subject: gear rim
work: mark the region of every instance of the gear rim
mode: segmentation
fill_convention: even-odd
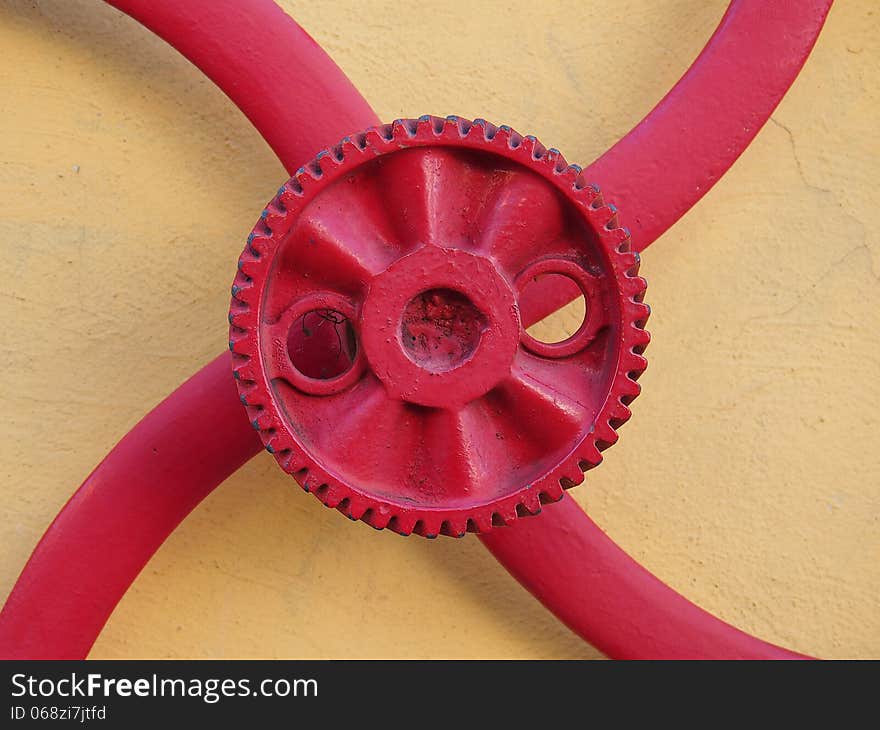
[[[616,430],[631,416],[628,406],[641,390],[637,382],[647,363],[642,354],[650,338],[644,327],[650,311],[643,301],[646,284],[638,275],[639,255],[630,250],[629,232],[618,225],[616,208],[605,201],[597,186],[588,184],[579,166],[568,164],[558,150],[545,148],[531,135],[523,137],[506,126],[497,127],[479,119],[469,122],[457,117],[422,116],[417,120],[402,120],[370,128],[323,151],[296,172],[264,210],[243,251],[232,291],[230,314],[230,349],[233,354],[233,373],[252,424],[281,467],[324,504],[337,509],[354,521],[360,519],[377,529],[388,528],[401,534],[462,536],[467,532],[485,532],[496,526],[512,524],[518,517],[540,513],[542,505],[560,500],[566,489],[583,481],[583,472],[601,463],[601,452],[618,440]],[[619,341],[615,349],[617,359],[608,391],[588,433],[565,458],[541,477],[510,494],[468,507],[447,509],[400,504],[357,489],[328,473],[291,432],[274,397],[271,383],[262,368],[259,339],[261,294],[253,281],[265,284],[275,245],[289,233],[291,223],[313,195],[348,171],[379,155],[405,147],[458,146],[490,152],[522,165],[552,184],[568,202],[577,206],[599,244],[618,289],[620,312]]]

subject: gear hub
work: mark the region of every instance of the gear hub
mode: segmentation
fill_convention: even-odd
[[[638,276],[638,255],[630,251],[628,231],[618,226],[615,209],[557,152],[504,126],[427,116],[374,128],[346,139],[298,171],[269,204],[248,239],[232,289],[230,343],[240,395],[267,448],[304,489],[352,518],[405,534],[462,536],[538,513],[602,460],[599,452],[617,440],[616,428],[629,418],[628,404],[640,392],[636,380],[645,367],[645,281]],[[572,336],[558,343],[541,342],[528,333],[522,315],[524,297],[547,291],[560,276],[572,281],[587,304],[583,323]]]

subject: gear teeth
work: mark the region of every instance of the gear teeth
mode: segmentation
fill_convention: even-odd
[[[541,161],[547,154],[547,150],[533,135],[526,135],[523,139],[522,146],[525,151],[528,152],[533,161]]]
[[[252,280],[255,267],[259,261],[247,248],[243,253],[238,262],[238,269],[242,277],[243,281],[242,283],[248,283]]]
[[[551,504],[557,502],[563,498],[565,491],[560,481],[554,482],[552,481],[548,483],[546,488],[539,493],[539,500],[541,504]]]
[[[395,140],[402,141],[413,139],[419,131],[419,121],[410,119],[398,119],[393,122],[391,126],[392,131],[392,135]]]
[[[268,235],[260,236],[255,236],[255,240],[260,239],[264,246],[273,233],[280,233],[284,225],[287,212],[286,207],[276,198],[264,211],[265,215],[264,218],[266,226],[268,229]],[[252,241],[251,250],[257,259],[261,255],[255,248]]]
[[[637,355],[641,355],[644,351],[649,343],[651,338],[649,333],[638,322],[633,325],[633,327],[636,331],[633,337],[635,341],[634,347],[632,349],[633,354]]]
[[[608,229],[609,237],[614,243],[618,251],[622,253],[628,253],[630,246],[630,236],[627,229],[620,227],[613,227]],[[613,221],[609,221],[610,224]]]
[[[241,388],[243,383],[249,386],[255,382],[258,374],[256,368],[250,358],[236,353],[233,357],[233,365],[234,373],[237,375],[236,380],[240,383],[239,387]]]
[[[372,148],[375,154],[379,154],[379,149],[385,145],[385,143],[393,141],[393,125],[389,124],[375,126],[365,132],[365,141],[364,150]]]
[[[488,532],[492,529],[492,517],[490,513],[483,512],[479,512],[468,518],[466,523],[468,532],[479,534],[484,534]]]
[[[594,433],[596,440],[596,445],[599,450],[603,451],[613,445],[619,438],[615,430],[608,421],[604,420],[596,424],[596,429]]]
[[[397,533],[404,536],[408,536],[412,534],[416,526],[417,520],[412,514],[404,512],[391,517],[387,523],[388,528]]]
[[[453,115],[446,117],[447,129],[454,128],[460,138],[465,138],[469,133],[472,125],[470,121],[466,119]]]
[[[567,473],[559,478],[559,484],[565,491],[583,483],[584,481],[584,475],[578,464],[578,460],[575,460],[573,464],[569,467],[567,467]]]
[[[243,330],[240,323],[241,319],[240,315],[244,315],[247,313],[247,309],[237,302],[232,302],[228,318],[228,320],[231,327],[234,327],[238,330]]]
[[[313,493],[328,507],[337,509],[352,520],[361,520],[375,529],[389,529],[403,535],[462,537],[467,532],[485,533],[492,529],[513,524],[518,518],[541,513],[543,505],[561,500],[566,489],[584,481],[583,473],[603,462],[602,451],[618,440],[617,429],[631,417],[630,404],[642,390],[637,381],[648,364],[642,354],[651,337],[644,328],[651,310],[643,301],[647,283],[639,276],[640,256],[631,250],[630,231],[621,226],[617,211],[579,165],[569,164],[559,150],[545,147],[532,135],[522,136],[507,125],[496,126],[483,119],[468,120],[457,116],[424,115],[416,119],[399,119],[344,138],[337,144],[319,152],[315,159],[298,169],[267,206],[247,240],[232,287],[229,314],[233,375],[253,426],[260,432],[267,450],[275,456],[281,466],[300,483],[304,491]],[[535,167],[561,188],[577,191],[576,200],[607,247],[613,249],[610,261],[620,286],[624,324],[622,335],[625,342],[609,400],[597,418],[592,431],[569,460],[540,482],[486,508],[474,508],[468,513],[440,510],[436,512],[397,507],[355,492],[343,484],[329,484],[308,456],[283,435],[284,426],[272,407],[262,405],[264,375],[254,356],[260,292],[254,281],[291,223],[290,211],[303,206],[302,198],[347,167],[350,161],[381,154],[389,148],[412,146],[415,138],[417,144],[431,144],[433,140],[479,148],[486,144],[522,164],[541,163]]]
[[[301,196],[307,195],[312,187],[319,181],[320,175],[316,176],[314,165],[300,167],[294,174],[290,183],[294,191]]]
[[[627,405],[618,400],[618,402],[612,406],[610,413],[609,424],[615,431],[629,420],[632,414]]]
[[[350,155],[355,154],[362,149],[358,141],[359,135],[345,137],[334,149],[338,152],[340,164]]]
[[[423,115],[417,119],[397,120],[394,125],[399,123],[404,124],[409,132],[408,137],[411,139],[420,134],[430,134],[435,137],[439,137],[446,133],[448,123],[446,119],[432,115]]]
[[[358,521],[362,519],[368,507],[364,500],[356,496],[350,496],[342,499],[337,506],[336,509],[353,521]]]
[[[542,510],[541,504],[538,495],[533,492],[525,494],[520,505],[517,506],[517,514],[523,517],[522,510],[529,515],[538,515]]]
[[[580,451],[578,463],[578,467],[581,472],[585,472],[601,464],[603,458],[598,448],[592,439],[583,445]]]
[[[499,129],[494,125],[481,118],[473,120],[472,130],[475,128],[481,130],[484,141],[489,142],[493,141]]]
[[[642,309],[646,309],[636,297],[641,295],[645,292],[644,280],[639,277],[635,277],[627,275],[623,288],[623,292],[631,301],[635,308]]]
[[[273,418],[268,412],[262,411],[262,406],[255,406],[251,404],[252,417],[251,424],[254,429],[258,431],[267,431],[274,426]],[[257,409],[261,409],[254,412],[253,411]]]
[[[493,512],[491,518],[491,523],[493,527],[510,526],[515,522],[517,518],[516,505],[509,505],[511,506],[506,506]]]
[[[619,228],[619,218],[617,208],[612,204],[608,204],[607,208],[610,213],[610,216],[604,224],[605,231],[613,231]]]
[[[344,497],[337,488],[326,483],[319,483],[316,477],[310,471],[304,481],[303,487],[314,493],[317,498],[328,508],[335,509],[340,503]]]
[[[365,522],[375,529],[380,530],[387,528],[392,515],[387,506],[383,505],[377,505],[366,510],[362,517]]]
[[[550,148],[547,152],[546,158],[553,166],[554,171],[556,174],[560,174],[568,168],[568,163],[560,151],[555,148]]]
[[[499,126],[495,136],[496,140],[506,144],[509,149],[514,150],[519,149],[523,143],[523,137],[506,124]]]
[[[574,182],[574,189],[580,191],[586,191],[587,201],[590,204],[598,193],[598,188],[590,183],[585,172],[581,169],[576,174]]]
[[[620,388],[622,392],[621,402],[628,407],[631,402],[641,393],[641,387],[637,381],[632,379],[628,373],[625,378],[621,379]]]
[[[640,375],[647,367],[647,360],[641,355],[634,352],[632,356],[632,366],[631,372],[638,372]]]
[[[428,514],[415,522],[413,529],[414,533],[432,540],[442,533],[442,519],[437,515]]]
[[[440,529],[440,534],[450,537],[463,537],[467,531],[467,520],[462,517],[454,517],[454,518],[443,520]]]

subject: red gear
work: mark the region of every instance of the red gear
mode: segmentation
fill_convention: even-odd
[[[541,504],[556,501],[601,459],[600,451],[617,440],[615,429],[628,419],[649,338],[643,327],[650,311],[642,301],[646,284],[637,274],[640,258],[630,250],[628,230],[618,227],[616,211],[560,153],[502,126],[427,116],[369,129],[325,151],[295,174],[263,212],[239,261],[230,312],[230,344],[241,397],[267,448],[285,469],[322,502],[372,526],[431,537],[480,532],[541,511]],[[583,325],[562,343],[541,343],[526,332],[519,314],[526,284],[532,298],[555,284],[549,274],[561,274],[578,285],[588,305]]]

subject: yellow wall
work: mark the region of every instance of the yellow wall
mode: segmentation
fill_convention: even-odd
[[[704,201],[644,256],[654,336],[642,395],[619,443],[575,496],[616,540],[664,579],[709,610],[770,640],[828,657],[880,655],[880,359],[877,346],[880,263],[878,112],[880,9],[875,0],[839,2],[802,77],[745,156]],[[5,596],[36,541],[72,490],[122,434],[179,381],[225,346],[228,290],[243,238],[285,175],[262,140],[218,90],[157,38],[96,0],[4,1],[0,6],[0,258],[2,295],[0,596]],[[91,655],[95,657],[597,657],[563,628],[496,565],[475,539],[409,540],[348,522],[304,495],[265,453],[218,489],[170,538],[119,606]],[[724,11],[723,0],[629,0],[617,2],[288,2],[283,4],[334,56],[385,119],[431,113],[482,116],[535,135],[574,161],[589,162],[650,109],[690,63]]]

